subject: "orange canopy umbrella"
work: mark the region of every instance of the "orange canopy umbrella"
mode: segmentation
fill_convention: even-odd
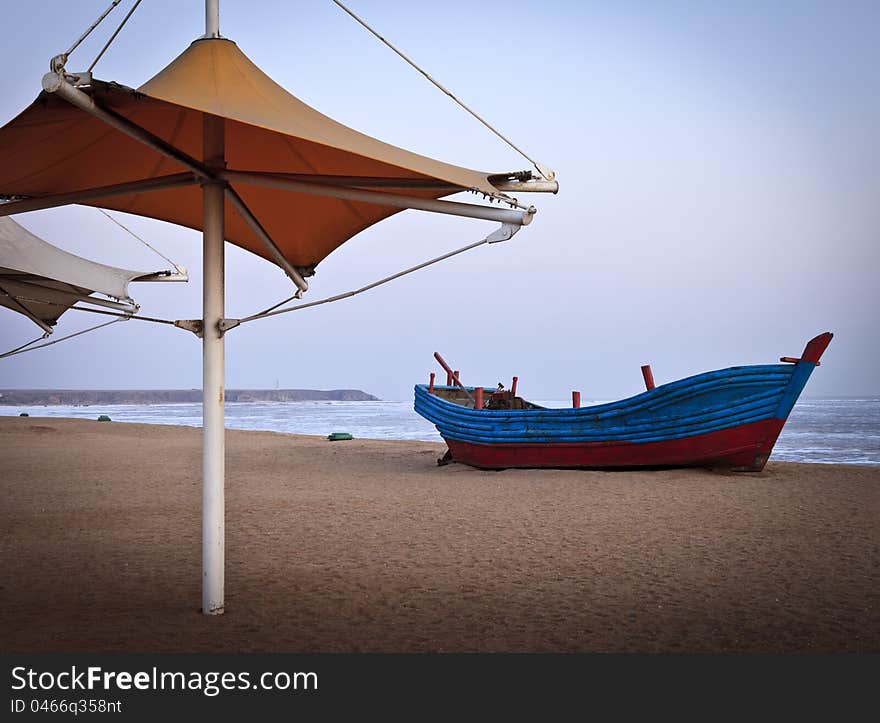
[[[44,92],[24,112],[0,129],[0,199],[0,216],[74,203],[87,204],[147,216],[204,231],[203,319],[176,323],[203,336],[203,613],[224,612],[224,332],[239,321],[224,319],[224,238],[280,265],[302,293],[316,265],[350,237],[405,207],[498,221],[503,227],[483,241],[504,240],[530,221],[535,211],[504,195],[503,191],[556,191],[556,181],[531,178],[530,172],[491,174],[450,165],[394,147],[346,127],[302,103],[271,80],[229,40],[220,38],[218,0],[206,0],[206,34],[139,89],[93,80],[90,73],[72,74],[65,70],[66,54],[56,58],[43,81]],[[508,209],[440,200],[443,196],[469,190],[507,203]]]
[[[220,38],[199,39],[163,70],[137,90],[92,80],[82,91],[49,74],[50,81],[60,83],[53,93],[46,92],[0,131],[0,196],[50,200],[58,195],[85,195],[83,202],[202,229],[201,197],[196,178],[177,159],[107,125],[105,120],[67,102],[69,90],[135,128],[139,128],[191,160],[202,156],[204,114],[222,118],[225,132],[225,167],[238,195],[290,264],[307,274],[334,249],[365,228],[401,210],[407,199],[435,199],[467,189],[498,197],[499,189],[520,186],[512,174],[489,174],[440,162],[384,143],[349,128],[316,111],[280,87],[251,62],[232,41]],[[231,205],[225,209],[225,239],[284,265]],[[391,191],[402,198],[395,207],[387,204],[387,198],[363,196],[372,202],[317,193],[341,187]],[[312,185],[297,187],[266,187],[273,179],[280,186],[286,181]],[[93,199],[89,196],[96,188],[104,190]],[[16,208],[46,207],[34,203]],[[3,214],[18,211],[11,204]]]

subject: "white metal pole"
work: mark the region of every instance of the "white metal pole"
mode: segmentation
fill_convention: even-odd
[[[203,185],[203,506],[203,549],[202,612],[209,615],[222,614],[224,610],[225,504],[224,480],[225,476],[224,401],[225,388],[224,357],[224,342],[220,325],[224,314],[224,185],[220,181],[206,181]],[[203,122],[204,163],[211,168],[222,168],[224,163],[224,119],[205,114]]]
[[[206,0],[205,5],[205,11],[206,29],[205,38],[220,38],[219,27],[219,0]]]
[[[225,543],[225,433],[224,410],[225,376],[224,342],[220,323],[224,316],[225,279],[224,274],[224,185],[220,182],[206,179],[202,186],[203,206],[203,437],[202,613],[215,616],[224,612]],[[225,168],[225,120],[215,116],[203,114],[203,162],[208,168],[219,170]],[[219,37],[219,0],[206,0],[206,37]]]

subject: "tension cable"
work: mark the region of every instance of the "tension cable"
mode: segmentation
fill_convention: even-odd
[[[434,85],[480,122],[487,128],[532,164],[544,179],[548,181],[554,180],[555,176],[554,171],[536,161],[501,133],[482,117],[469,107],[401,51],[381,35],[339,0],[331,0],[338,6],[378,39],[387,46]]]
[[[286,308],[278,308],[297,298],[292,296],[274,305],[263,311],[241,319],[224,319],[224,331],[228,330],[246,322],[321,305],[352,297],[424,268],[486,244],[496,243],[510,239],[521,227],[514,224],[503,223],[501,227],[483,239],[378,280],[360,288],[315,301]]]
[[[96,209],[110,220],[143,244],[148,248],[170,264],[175,268],[177,272],[185,276],[187,274],[186,270],[177,264],[158,250],[144,239],[135,233],[121,222],[101,208]]]
[[[118,314],[120,318],[116,318],[104,323],[70,334],[66,336],[43,343],[36,346],[30,346],[36,342],[46,338],[48,334],[41,337],[8,352],[0,354],[0,359],[18,354],[36,350],[61,342],[104,327],[117,322],[128,320],[128,315]]]

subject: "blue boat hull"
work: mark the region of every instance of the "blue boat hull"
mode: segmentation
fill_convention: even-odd
[[[764,466],[777,437],[831,337],[830,333],[811,340],[801,359],[791,359],[795,363],[735,367],[709,372],[666,384],[621,401],[589,407],[565,409],[520,409],[504,410],[476,409],[449,400],[454,387],[415,386],[415,411],[433,423],[449,445],[451,460],[489,468],[518,467],[614,467],[706,465],[758,470]]]

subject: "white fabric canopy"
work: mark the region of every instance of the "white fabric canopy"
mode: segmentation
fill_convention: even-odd
[[[62,250],[39,238],[8,217],[0,217],[0,304],[25,315],[48,332],[62,314],[80,300],[125,311],[135,312],[139,306],[129,297],[128,286],[130,281],[155,275],[148,272],[128,270],[93,262]],[[117,301],[111,303],[90,295],[99,293]]]

